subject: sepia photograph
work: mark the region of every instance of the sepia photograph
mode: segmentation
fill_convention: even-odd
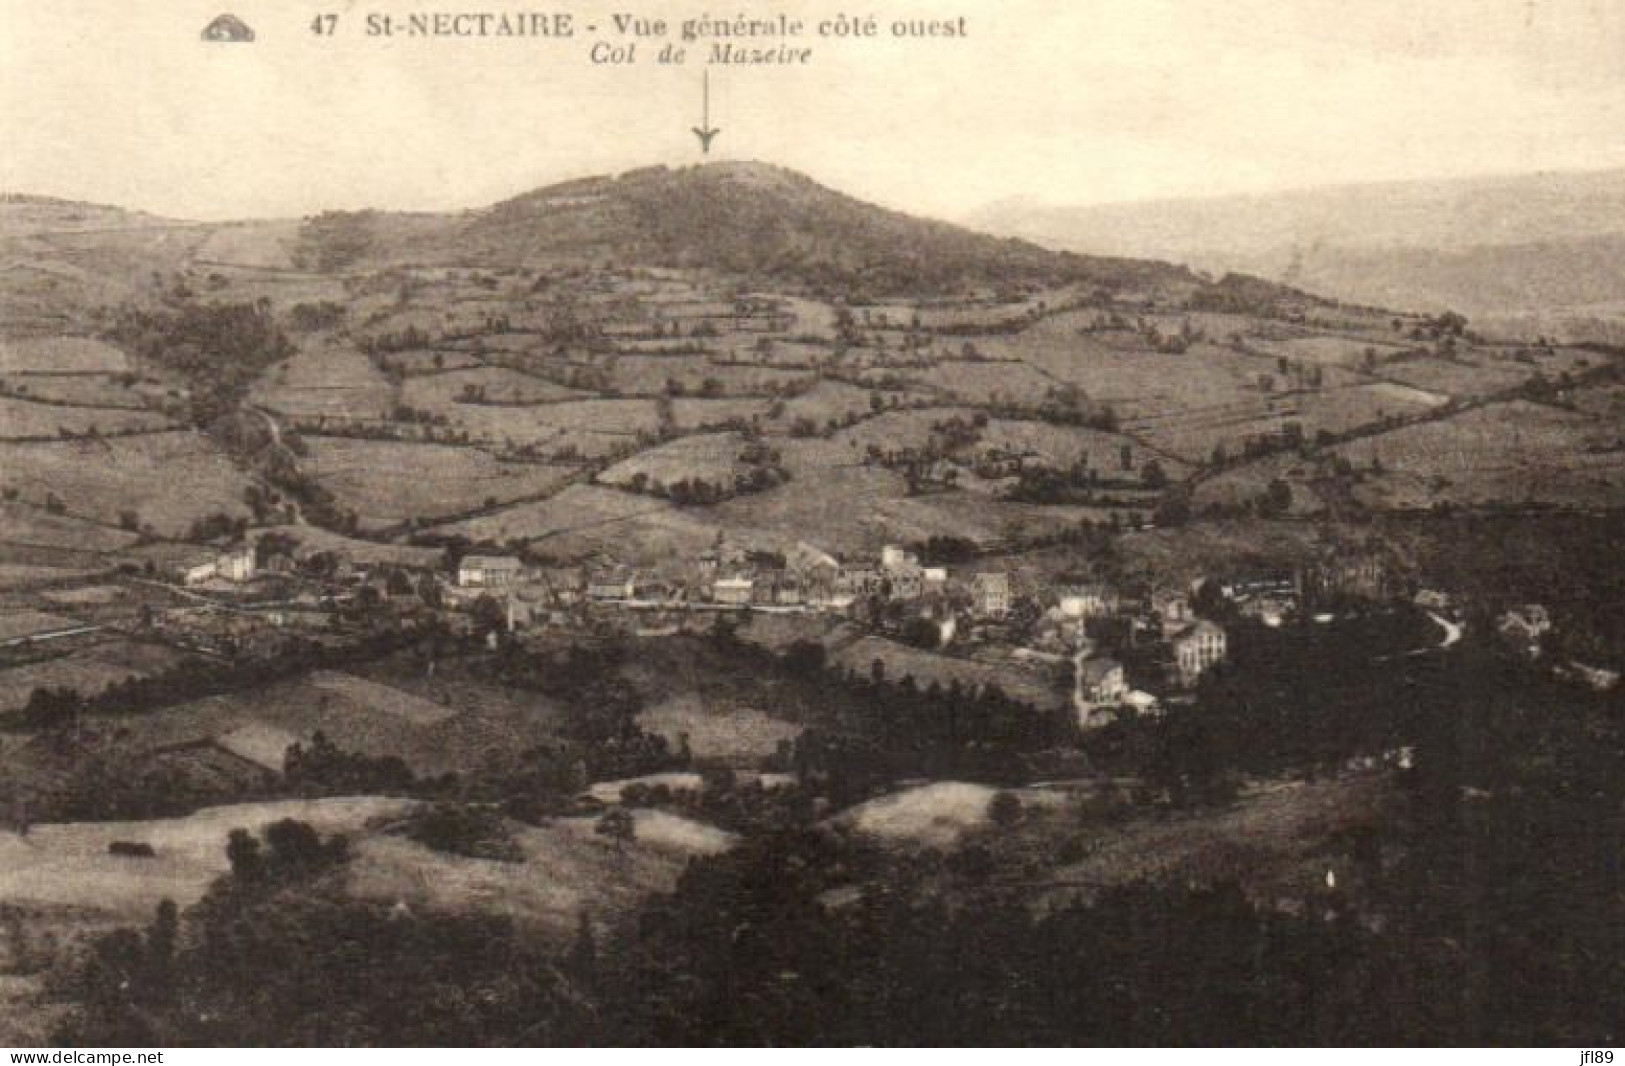
[[[67,1050],[227,1048],[1568,1048],[1608,1066],[1625,1027],[1625,4],[1614,0],[784,0],[735,8],[612,0],[0,0],[0,1046],[62,1056]]]

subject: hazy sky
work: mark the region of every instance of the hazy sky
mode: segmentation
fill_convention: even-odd
[[[919,43],[806,41],[816,54],[805,69],[713,69],[714,155],[784,163],[854,195],[923,213],[952,216],[1007,196],[1071,203],[1254,191],[1352,181],[1625,166],[1625,3],[1608,0],[938,0],[864,5],[794,0],[778,6],[814,21],[841,12],[968,18],[969,39]],[[657,67],[646,41],[636,67],[593,66],[585,33],[570,42],[365,39],[366,12],[519,10],[507,0],[332,0],[0,0],[0,188],[121,204],[188,218],[294,215],[331,207],[438,209],[477,206],[559,178],[697,159],[700,67]],[[679,19],[740,12],[697,4],[539,1],[524,10],[568,11],[606,31],[613,11]],[[202,44],[198,31],[227,5],[259,34],[253,45]],[[322,11],[340,15],[336,37],[314,37],[310,19]]]

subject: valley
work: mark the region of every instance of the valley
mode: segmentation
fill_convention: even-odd
[[[1396,965],[1447,1039],[1596,1038],[1617,990],[1584,1010],[1542,991],[1523,1014],[1496,1015],[1449,980],[1456,952],[1507,968],[1518,949],[1458,929],[1463,899],[1499,917],[1528,914],[1522,871],[1573,818],[1594,817],[1599,833],[1554,845],[1574,870],[1602,871],[1616,837],[1625,590],[1625,351],[1602,341],[1512,333],[1444,308],[1387,309],[1248,276],[1047,248],[882,210],[765,163],[722,163],[577,180],[455,215],[333,211],[297,220],[192,223],[31,196],[0,201],[0,399],[0,998],[29,1006],[0,1040],[209,1041],[227,1016],[260,1041],[331,1038],[316,988],[347,999],[352,1035],[536,1041],[853,1040],[965,1036],[1223,1042],[1236,1023],[1171,974],[1192,956],[1201,977],[1238,972],[1248,1038],[1403,1039],[1420,1023],[1376,994]],[[1596,966],[1542,954],[1600,988],[1623,989],[1606,897],[1542,919],[1597,937]],[[1093,998],[1062,946],[1146,964]],[[953,974],[963,1020],[912,997],[926,971]],[[1351,958],[1335,988],[1290,958]],[[232,961],[243,950],[288,963],[267,977]],[[1157,1020],[1130,1005],[1164,993],[1179,1007]],[[354,940],[378,948],[359,962],[327,949]],[[1123,938],[1142,921],[1167,950]],[[1494,873],[1451,865],[1469,847]],[[1567,789],[1582,769],[1604,800]]]

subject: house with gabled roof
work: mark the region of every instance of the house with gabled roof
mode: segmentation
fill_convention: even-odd
[[[518,583],[523,571],[523,563],[515,556],[467,555],[458,564],[457,583],[461,588],[499,588]]]
[[[983,616],[997,617],[1008,613],[1012,603],[1010,578],[1007,573],[995,571],[975,573],[971,583],[974,610]]]

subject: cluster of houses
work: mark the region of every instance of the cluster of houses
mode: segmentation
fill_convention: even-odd
[[[585,570],[530,569],[514,556],[467,555],[458,565],[456,585],[461,589],[485,592],[539,589],[561,606],[584,601],[611,602],[644,601],[657,604],[683,603],[728,608],[793,608],[844,612],[863,599],[876,598],[890,602],[940,604],[952,594],[973,614],[994,619],[1008,614],[1013,603],[1009,575],[1000,571],[977,572],[966,582],[951,582],[948,568],[922,565],[916,554],[895,546],[885,546],[875,562],[844,563],[814,546],[801,542],[784,555],[746,551],[722,542],[698,556],[690,580],[676,579],[617,565]]]
[[[1378,601],[1391,597],[1398,591],[1398,577],[1380,556],[1352,551],[1288,571],[1257,571],[1193,584],[1192,594],[1214,593],[1237,614],[1276,627],[1311,605],[1346,600]],[[1146,626],[1154,630],[1151,638],[1164,645],[1174,686],[1189,689],[1229,655],[1228,634],[1222,625],[1194,614],[1190,596],[1176,590],[1157,590],[1149,597],[1148,612],[1130,623],[1136,633]],[[1122,663],[1108,656],[1095,655],[1091,643],[1083,639],[1074,662],[1074,702],[1080,726],[1091,728],[1112,721],[1126,708],[1141,714],[1157,713],[1156,698],[1133,688]],[[1097,586],[1061,590],[1059,608],[1064,615],[1087,619],[1124,615],[1126,606],[1108,589]]]
[[[1009,645],[1042,661],[1072,665],[1072,701],[1081,724],[1088,728],[1113,720],[1127,708],[1141,714],[1156,713],[1159,699],[1134,687],[1123,663],[1099,649],[1098,634],[1116,632],[1136,648],[1155,648],[1158,677],[1138,680],[1164,694],[1190,688],[1229,655],[1228,636],[1222,625],[1196,614],[1191,600],[1218,595],[1238,613],[1274,626],[1311,603],[1339,597],[1379,598],[1391,592],[1389,573],[1380,560],[1354,555],[1288,572],[1248,573],[1130,598],[1101,582],[1018,589],[1009,572],[988,568],[965,573],[923,563],[916,553],[895,545],[884,546],[876,557],[846,561],[803,541],[784,553],[745,550],[720,539],[681,572],[653,573],[617,565],[588,568],[533,567],[514,555],[474,553],[458,560],[452,581],[434,580],[450,605],[468,605],[486,595],[505,605],[507,628],[518,631],[544,619],[563,621],[573,606],[589,603],[655,608],[835,613],[863,617],[882,628],[912,625],[917,638],[921,618],[935,624],[938,647],[969,638],[975,646]],[[256,548],[252,545],[192,550],[170,562],[169,572],[180,585],[247,581],[256,576]],[[1537,635],[1545,619],[1529,609],[1502,628]]]
[[[1275,627],[1311,605],[1351,601],[1377,602],[1395,598],[1405,591],[1403,580],[1382,556],[1370,553],[1349,552],[1290,569],[1245,571],[1215,582],[1216,592],[1243,616]]]
[[[1196,617],[1187,594],[1162,588],[1152,593],[1148,605],[1124,604],[1112,590],[1097,585],[1062,591],[1059,607],[1062,616],[1083,619],[1122,617],[1127,610],[1134,633],[1149,629],[1149,639],[1164,646],[1172,675],[1164,679],[1183,689],[1193,687],[1201,676],[1225,660],[1228,654],[1228,634],[1219,623]],[[1160,703],[1154,695],[1132,688],[1125,666],[1113,657],[1096,654],[1094,642],[1080,632],[1074,664],[1073,702],[1080,726],[1087,729],[1110,723],[1127,709],[1141,715],[1158,713]],[[1150,611],[1134,616],[1137,609],[1147,607]]]
[[[1127,600],[1105,584],[1067,584],[1045,589],[1018,589],[1009,572],[992,569],[952,574],[948,567],[925,565],[915,553],[891,544],[869,559],[845,561],[804,542],[783,554],[745,551],[722,540],[697,556],[686,575],[658,574],[615,565],[592,568],[533,567],[514,555],[475,553],[459,558],[450,582],[436,581],[449,605],[469,605],[486,596],[504,605],[507,629],[520,631],[542,620],[563,621],[572,607],[589,603],[704,610],[757,610],[861,614],[882,625],[926,619],[937,625],[939,647],[968,632],[995,646],[1007,643],[1043,661],[1074,664],[1073,700],[1081,723],[1089,727],[1110,720],[1127,706],[1141,713],[1155,712],[1157,699],[1132,687],[1121,662],[1097,652],[1090,631],[1095,622],[1130,619],[1137,633],[1149,628],[1167,648],[1173,683],[1188,687],[1227,655],[1227,638],[1222,626],[1196,617],[1186,594],[1160,591],[1147,602]],[[244,582],[276,569],[270,554],[248,544],[216,549],[189,549],[166,560],[166,571],[176,583],[191,586],[221,581]],[[351,571],[363,586],[379,583]],[[1253,586],[1238,586],[1229,590],[1242,594]],[[386,582],[380,597],[390,598]]]
[[[512,556],[468,555],[459,560],[456,579],[458,587],[477,589],[505,589],[521,584],[525,574],[524,564],[517,558]]]
[[[234,583],[242,583],[252,580],[257,572],[254,547],[250,544],[241,544],[223,548],[184,548],[167,561],[167,569],[178,583],[187,586],[195,586],[218,580]]]

